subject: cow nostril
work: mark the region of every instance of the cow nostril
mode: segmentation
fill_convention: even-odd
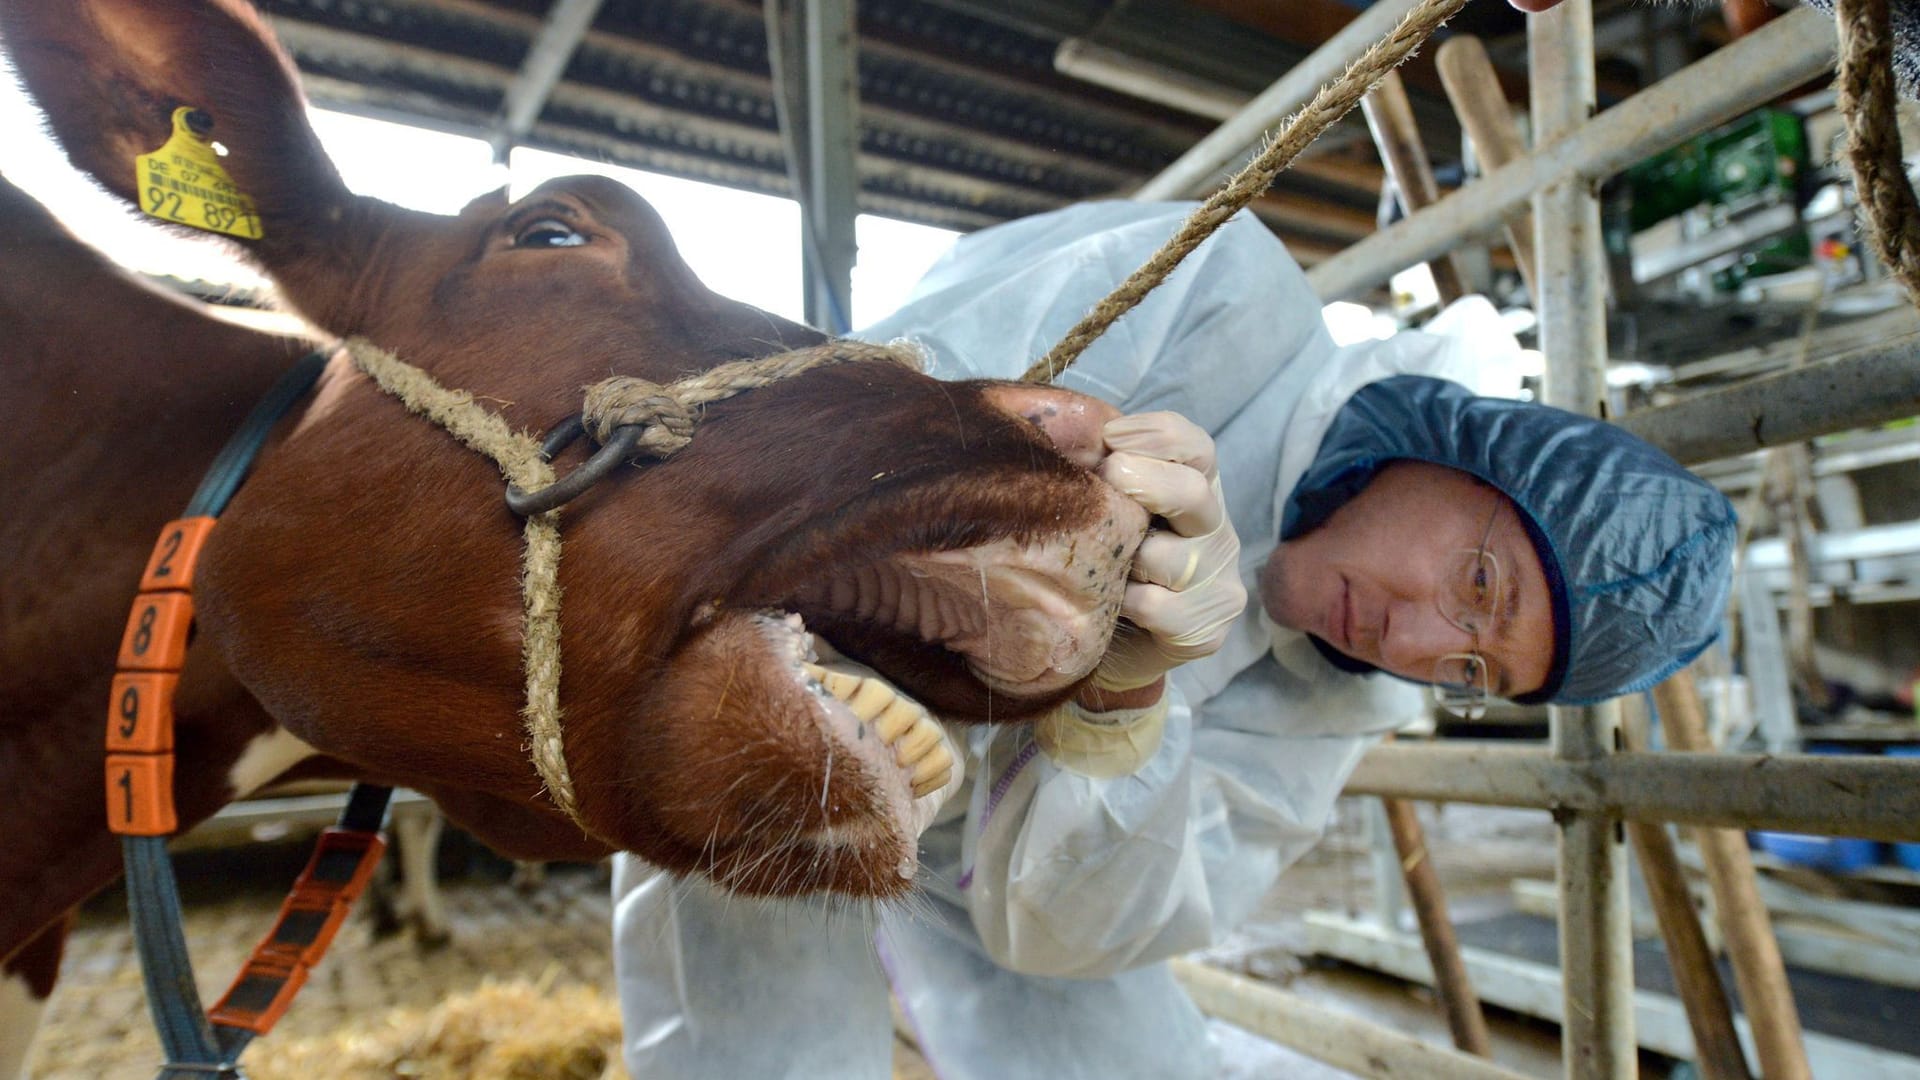
[[[1117,408],[1090,396],[1056,387],[1019,385],[988,386],[984,395],[989,405],[1022,419],[1040,429],[1063,455],[1083,467],[1094,468],[1107,455],[1102,432],[1106,423],[1122,414]]]

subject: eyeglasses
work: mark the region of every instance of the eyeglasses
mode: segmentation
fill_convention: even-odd
[[[1450,714],[1463,719],[1476,720],[1484,716],[1491,689],[1490,665],[1479,652],[1479,633],[1492,627],[1501,590],[1499,561],[1488,549],[1495,520],[1504,501],[1497,496],[1479,548],[1454,551],[1436,601],[1441,614],[1454,626],[1470,634],[1473,640],[1473,651],[1444,655],[1436,661],[1431,684],[1436,703]]]

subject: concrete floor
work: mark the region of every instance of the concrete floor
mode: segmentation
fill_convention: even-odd
[[[454,932],[450,944],[423,950],[406,934],[376,939],[368,920],[356,915],[273,1035],[247,1056],[255,1080],[272,1080],[272,1044],[323,1034],[382,1009],[426,1008],[488,979],[519,979],[612,992],[607,885],[598,867],[556,868],[537,891],[519,892],[490,872],[448,881],[445,890]],[[1301,913],[1312,908],[1359,912],[1370,906],[1371,878],[1358,803],[1343,803],[1327,842],[1285,875],[1258,917],[1204,958],[1444,1045],[1447,1033],[1427,991],[1352,969],[1303,959]],[[118,893],[89,904],[70,941],[63,974],[29,1063],[28,1076],[40,1080],[84,1080],[150,1076],[158,1058]],[[272,917],[306,850],[303,845],[244,848],[245,855],[183,865],[183,890],[189,902],[187,933],[204,997],[216,998]],[[1506,909],[1511,877],[1551,875],[1555,838],[1545,815],[1462,807],[1422,809],[1432,851],[1457,917]],[[1347,1076],[1217,1021],[1226,1079],[1284,1076],[1294,1080],[1326,1080]],[[1546,1077],[1559,1075],[1559,1053],[1553,1029],[1526,1019],[1493,1015],[1497,1059],[1522,1073]],[[932,1075],[904,1042],[895,1057],[900,1080],[926,1080]]]

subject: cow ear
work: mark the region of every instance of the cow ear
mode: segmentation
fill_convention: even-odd
[[[12,0],[0,5],[0,34],[14,65],[72,162],[120,197],[139,204],[153,185],[142,188],[135,159],[158,151],[176,137],[176,113],[192,108],[193,127],[215,144],[227,180],[258,209],[260,238],[232,232],[273,270],[279,252],[309,251],[328,223],[340,223],[354,201],[307,121],[295,70],[255,11],[242,0]]]

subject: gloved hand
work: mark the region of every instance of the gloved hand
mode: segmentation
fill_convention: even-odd
[[[1100,690],[1123,691],[1150,686],[1177,665],[1212,654],[1224,643],[1229,628],[1246,606],[1247,592],[1238,574],[1239,541],[1227,514],[1215,463],[1215,447],[1208,433],[1177,413],[1161,412],[1122,416],[1106,424],[1103,434],[1110,453],[1098,469],[1102,478],[1159,517],[1166,527],[1151,530],[1135,555],[1120,614],[1133,625],[1118,632],[1092,679]]]

